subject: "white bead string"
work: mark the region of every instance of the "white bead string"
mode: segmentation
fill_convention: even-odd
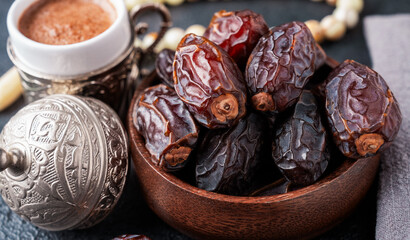
[[[182,38],[184,36],[189,33],[193,33],[200,36],[203,35],[206,29],[203,25],[195,24],[190,26],[185,30],[181,28],[177,27],[173,27],[169,29],[161,40],[154,49],[154,52],[158,53],[165,48],[173,50],[176,50],[178,44]],[[148,47],[156,40],[157,34],[152,32],[145,35],[142,41],[138,38],[135,39],[134,44],[135,47],[139,47],[144,50]]]
[[[161,3],[166,4],[172,6],[176,6],[181,4],[185,1],[183,0],[124,0],[124,1],[126,5],[128,10],[131,10],[134,6],[139,5],[146,3]]]
[[[309,20],[305,22],[305,23],[311,31],[313,36],[319,44],[325,40],[336,41],[342,38],[345,34],[347,30],[353,28],[358,24],[359,20],[359,13],[363,10],[364,4],[364,0],[326,0],[326,4],[327,3],[332,6],[336,6],[336,8],[331,15],[325,16],[320,22],[316,20]],[[311,0],[316,2],[323,1],[321,0]]]
[[[336,7],[332,14],[324,17],[320,22],[316,20],[309,20],[304,22],[311,31],[314,38],[319,44],[326,40],[331,41],[336,41],[342,38],[348,29],[354,28],[358,23],[359,19],[359,15],[364,6],[364,0],[326,0],[326,3]],[[181,28],[175,27],[169,29],[162,40],[159,43],[153,51],[158,52],[165,48],[175,50],[181,38],[188,33],[194,33],[202,36],[206,29],[203,25],[195,24],[188,27],[185,31]],[[174,6],[184,3],[184,0],[124,0],[128,9],[132,9],[134,6],[150,2],[163,3]],[[135,46],[140,47],[144,49],[152,44],[156,37],[156,33],[148,33],[142,40],[138,39],[135,40]],[[316,2],[325,1],[323,0],[310,0]]]

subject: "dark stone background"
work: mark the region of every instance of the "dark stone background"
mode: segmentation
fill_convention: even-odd
[[[126,233],[133,233],[144,234],[154,239],[190,239],[163,222],[150,211],[139,195],[135,174],[131,171],[128,177],[127,184],[122,197],[111,215],[101,223],[89,229],[72,231],[50,232],[39,229],[22,220],[7,207],[4,202],[0,199],[0,239],[108,239]],[[321,19],[332,12],[334,8],[322,2],[318,3],[305,0],[240,1],[234,0],[230,1],[221,1],[186,3],[180,6],[170,8],[173,19],[174,26],[185,28],[196,23],[207,26],[214,12],[224,9],[229,10],[236,10],[248,8],[263,15],[268,24],[272,26],[294,20],[305,21],[309,19]],[[376,219],[376,201],[377,179],[370,191],[354,213],[343,222],[317,239],[374,239],[374,235]],[[338,42],[326,43],[322,45],[328,55],[339,61],[349,58],[371,66],[371,61],[363,34],[362,19],[357,27],[347,32],[346,36]],[[410,0],[365,0],[365,7],[360,17],[362,18],[367,15],[405,13],[410,13]],[[8,9],[14,0],[0,0],[0,74],[6,71],[13,65],[6,54],[6,40],[8,36],[6,25],[6,17]],[[11,116],[24,105],[24,101],[21,99],[0,114],[0,128],[1,130]],[[410,27],[408,26],[391,26],[395,27]]]

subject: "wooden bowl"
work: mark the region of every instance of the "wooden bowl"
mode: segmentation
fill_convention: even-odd
[[[144,80],[136,92],[129,109],[127,125],[131,144],[132,156],[140,186],[145,199],[150,208],[163,220],[168,224],[183,233],[196,239],[307,239],[320,235],[339,223],[351,213],[368,191],[375,177],[379,163],[379,156],[354,160],[347,159],[333,172],[314,184],[288,193],[273,196],[253,197],[243,197],[231,196],[205,191],[182,181],[172,174],[161,171],[151,160],[151,156],[145,147],[144,139],[137,131],[133,124],[132,117],[132,111],[137,98],[140,92],[154,81],[157,74],[153,73]]]

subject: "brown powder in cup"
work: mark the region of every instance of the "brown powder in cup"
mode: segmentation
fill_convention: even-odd
[[[81,42],[92,38],[100,34],[110,27],[116,18],[116,13],[111,3],[105,0],[39,0],[31,5],[22,15],[19,21],[19,29],[22,34],[35,41],[46,44],[55,45],[63,45]]]

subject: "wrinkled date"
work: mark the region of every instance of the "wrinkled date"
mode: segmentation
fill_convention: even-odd
[[[235,60],[239,67],[245,67],[248,58],[260,37],[269,31],[267,24],[262,16],[250,10],[246,10],[231,12],[227,12],[223,10],[214,14],[214,15],[209,25],[204,34],[204,36],[221,47]]]
[[[218,46],[207,39],[193,34],[187,34],[181,41],[176,51],[174,63],[174,70],[173,75],[176,92],[185,103],[198,122],[208,128],[221,128],[233,126],[246,114],[246,90],[242,74],[230,56]]]
[[[176,94],[174,90],[160,83],[159,85],[148,88],[141,95],[134,109],[134,125],[140,133],[145,139],[146,147],[153,157],[156,164],[166,171],[173,171],[181,169],[186,163],[187,158],[195,145],[198,137],[198,128],[193,118],[183,103]]]
[[[292,22],[272,28],[269,32],[260,39],[250,56],[248,62],[246,69],[246,82],[252,98],[252,103],[255,109],[265,112],[281,112],[296,102],[304,87],[316,69],[324,63],[326,56],[324,52],[313,38],[310,31],[303,22]]]
[[[329,57],[315,41],[310,31],[304,23],[295,21],[269,29],[262,16],[249,10],[227,12],[223,10],[215,13],[203,36],[188,34],[183,37],[175,51],[165,49],[159,53],[155,63],[157,75],[163,83],[146,89],[140,96],[133,110],[134,125],[145,140],[145,147],[152,155],[151,160],[163,170],[168,172],[175,171],[175,175],[188,183],[208,191],[239,196],[265,196],[284,193],[305,187],[317,181],[326,171],[330,171],[347,158],[366,158],[383,151],[392,143],[400,128],[402,117],[398,103],[383,78],[372,69],[348,59],[340,65]],[[199,138],[199,126],[203,130]]]
[[[163,83],[172,88],[174,88],[173,73],[173,61],[174,59],[175,51],[168,49],[164,49],[158,53],[155,63],[156,71],[158,75],[162,82]]]
[[[328,166],[329,155],[326,148],[326,132],[322,122],[314,95],[310,91],[304,90],[301,95],[295,107],[294,113],[281,125],[277,128],[273,143],[273,158],[276,164],[286,178],[294,184],[304,186],[308,185],[316,181],[323,173]]]
[[[332,130],[334,139],[336,144],[344,155],[351,158],[359,158],[373,155],[389,146],[396,136],[400,128],[402,117],[398,103],[383,78],[375,71],[367,67],[352,60],[346,60],[331,72],[328,78],[328,83],[326,87],[326,109],[330,126]]]
[[[197,153],[195,156],[197,160],[196,171],[196,179],[198,187],[205,190],[234,195],[242,195],[248,190],[264,157],[264,152],[267,143],[266,134],[267,124],[261,116],[253,113],[240,121],[236,126],[229,129],[221,129],[208,131],[202,142],[199,144]]]

